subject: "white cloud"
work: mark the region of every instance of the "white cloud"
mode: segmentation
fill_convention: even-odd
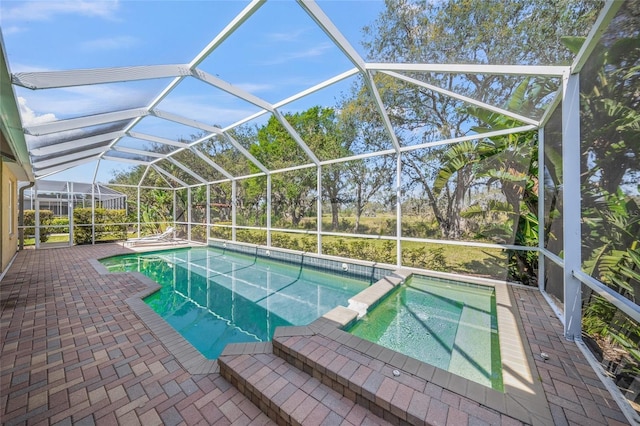
[[[261,92],[269,91],[274,89],[274,85],[270,84],[245,83],[241,83],[237,84],[233,85],[247,92],[254,94]]]
[[[64,119],[73,116],[82,116],[116,110],[143,106],[149,103],[152,98],[156,93],[150,90],[136,89],[129,87],[106,85],[91,85],[56,89],[48,91],[23,91],[23,95],[32,109],[36,111],[46,111]]]
[[[80,44],[80,47],[84,50],[92,51],[99,50],[106,50],[127,49],[136,46],[140,44],[140,40],[134,37],[128,36],[116,36],[118,37],[107,38],[103,38],[85,41]]]
[[[27,105],[27,100],[22,97],[17,97],[18,103],[23,124],[25,127],[56,121],[57,119],[56,115],[52,113],[38,114]],[[60,138],[67,139],[73,137],[78,138],[82,136],[82,130],[75,129],[48,135],[40,136],[26,136],[27,143],[32,149],[49,144]]]
[[[229,106],[206,104],[201,96],[180,96],[178,97],[170,97],[164,100],[158,107],[158,110],[170,112],[202,122],[207,124],[225,126],[248,117],[257,111],[258,109],[248,104],[246,109]]]
[[[262,62],[262,65],[274,65],[288,62],[290,61],[304,58],[317,57],[324,55],[327,51],[331,50],[335,46],[331,43],[328,42],[319,44],[315,47],[295,52],[290,52],[276,57],[271,60]]]
[[[2,11],[3,21],[7,22],[14,21],[43,21],[53,19],[56,15],[67,14],[74,14],[91,17],[98,17],[111,20],[116,19],[116,12],[119,6],[119,0],[88,1],[84,0],[68,0],[64,1],[29,1],[21,3],[17,6],[13,7],[4,7]]]
[[[44,114],[38,115],[27,105],[26,99],[22,97],[17,97],[20,113],[24,126],[39,124],[56,120],[55,114],[51,113]]]
[[[9,26],[3,29],[2,33],[4,34],[2,35],[8,36],[14,34],[15,34],[26,31],[26,28],[24,27],[13,25],[15,26]]]
[[[273,41],[280,42],[285,42],[296,41],[300,39],[303,34],[307,32],[307,30],[301,29],[295,32],[284,32],[282,33],[274,32],[267,34],[267,38]]]

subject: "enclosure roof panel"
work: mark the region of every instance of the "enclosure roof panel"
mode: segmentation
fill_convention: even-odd
[[[159,173],[172,186],[204,184],[218,178],[227,179],[310,166],[381,153],[399,152],[439,140],[405,143],[411,132],[399,124],[397,113],[421,114],[392,104],[389,87],[452,98],[457,108],[477,108],[509,118],[515,129],[539,125],[545,109],[560,90],[572,59],[559,47],[539,46],[537,56],[515,37],[504,54],[470,49],[464,56],[447,45],[457,39],[446,32],[449,24],[471,37],[481,34],[474,14],[453,16],[448,24],[433,20],[444,13],[443,4],[436,3],[404,10],[410,4],[379,1],[360,2],[255,0],[230,2],[157,2],[151,7],[143,2],[106,2],[82,8],[51,1],[36,14],[29,2],[13,1],[1,4],[0,20],[8,51],[2,55],[13,63],[10,79],[20,104],[21,127],[26,139],[35,177],[39,179],[98,161],[94,173],[70,180],[105,180],[106,168],[117,163],[122,170],[140,167]],[[370,144],[364,132],[355,132],[361,146],[344,152],[326,152],[294,120],[316,105],[335,109],[338,115],[359,90],[367,92],[366,99],[375,116],[370,118],[369,127],[379,128],[378,142]],[[262,160],[257,155],[259,140],[243,140],[244,129],[258,128],[272,122],[293,145],[290,158]],[[505,105],[506,95],[514,92],[517,84],[530,77],[540,79],[547,90],[531,111],[517,111]],[[506,1],[500,7],[538,24],[550,13],[571,15],[576,12],[565,5],[518,6],[516,1]],[[412,36],[427,37],[428,31],[444,31],[442,40],[427,39],[444,51],[416,49]],[[598,11],[593,5],[588,17],[568,26],[569,35],[586,35]],[[395,19],[410,18],[406,25],[416,25],[408,36],[398,38],[387,22],[396,11]],[[489,90],[502,90],[500,97],[468,89],[476,83]],[[500,28],[505,41],[519,33],[519,26]],[[456,140],[469,134],[449,135],[431,128],[431,135],[442,133],[442,141]],[[196,171],[184,159],[191,158],[200,171]],[[222,159],[223,152],[236,160]],[[396,40],[392,46],[383,48],[390,40]],[[438,85],[449,77],[451,84]]]

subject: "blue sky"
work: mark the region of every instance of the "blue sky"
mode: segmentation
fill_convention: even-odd
[[[0,5],[0,23],[11,72],[41,71],[165,64],[187,64],[249,3],[244,1],[22,1],[1,0]],[[198,67],[269,102],[276,103],[353,67],[294,0],[270,0],[262,7]],[[154,80],[35,91],[16,88],[25,124],[75,117],[126,108],[145,106],[169,83],[169,79]],[[188,79],[169,95],[157,108],[216,125],[228,126],[256,111],[255,107],[203,83]],[[360,43],[362,26],[372,23],[384,7],[384,2],[376,0],[356,1],[334,0],[317,3],[361,55],[365,55]],[[348,80],[285,107],[283,112],[295,112],[316,104],[331,106],[352,81]],[[150,120],[135,130],[172,138],[187,138],[197,130]],[[62,180],[91,181],[97,163],[93,162],[66,172],[53,175],[49,179]],[[107,181],[121,166],[113,162],[102,162],[96,180]],[[122,145],[134,145],[124,138]]]

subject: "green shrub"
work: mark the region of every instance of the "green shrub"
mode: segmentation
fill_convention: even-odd
[[[206,231],[207,231],[207,227],[202,225],[193,225],[191,229],[191,239],[195,241],[204,242],[208,241],[207,240]]]
[[[53,212],[49,210],[40,210],[40,242],[43,243],[48,240],[52,230],[45,225],[51,225],[53,220]],[[25,238],[35,238],[35,210],[24,210],[24,234]]]
[[[445,256],[443,247],[429,248],[422,246],[403,250],[403,264],[409,266],[438,271],[448,271],[450,267]]]
[[[68,228],[69,222],[68,217],[54,217],[50,225],[57,226],[51,229],[52,233],[68,233],[69,231],[69,226]]]
[[[229,240],[232,238],[231,228],[211,227],[210,230],[210,236],[211,238],[215,238]]]
[[[127,239],[126,211],[122,210],[95,208],[95,241],[110,241]],[[74,235],[74,244],[92,244],[91,208],[76,208],[73,213],[74,223],[73,229]]]

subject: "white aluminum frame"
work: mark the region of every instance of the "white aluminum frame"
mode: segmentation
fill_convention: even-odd
[[[187,64],[177,64],[12,74],[13,84],[33,89],[39,89],[166,78],[172,79],[146,107],[121,110],[27,126],[23,130],[28,136],[59,135],[59,142],[31,149],[35,176],[40,179],[75,166],[97,160],[93,181],[103,160],[146,166],[137,187],[138,210],[137,217],[140,224],[140,190],[152,169],[168,184],[166,190],[173,191],[173,219],[175,223],[177,190],[187,189],[189,202],[192,188],[207,185],[207,235],[212,227],[231,228],[232,240],[236,240],[238,229],[266,229],[268,247],[272,245],[272,232],[282,232],[315,235],[317,239],[317,252],[322,254],[322,236],[392,240],[396,242],[396,265],[402,267],[402,243],[407,242],[437,243],[452,245],[537,251],[539,256],[539,289],[544,293],[545,260],[549,259],[564,270],[564,303],[562,314],[566,339],[579,341],[581,337],[581,285],[586,285],[636,321],[640,319],[640,308],[582,271],[581,252],[579,73],[623,2],[607,0],[591,32],[571,66],[405,63],[368,63],[362,58],[314,0],[297,0],[298,4],[354,66],[322,82],[278,102],[271,103],[199,68],[200,64],[265,4],[267,0],[253,0]],[[539,245],[535,247],[402,237],[402,156],[410,151],[539,129],[539,182],[543,182],[545,124],[562,100],[564,259],[544,248],[544,202],[543,185],[539,186],[538,216],[539,220]],[[391,149],[321,161],[280,111],[283,107],[329,86],[353,77],[360,77],[367,88],[391,142]],[[395,155],[396,236],[383,236],[330,232],[322,230],[322,168],[328,165],[364,159],[384,155]],[[374,81],[377,72],[519,121],[524,125],[509,129],[406,146],[400,144]],[[530,117],[447,90],[411,77],[410,73],[459,74],[478,74],[555,77],[560,80],[555,97],[541,118]],[[193,79],[221,90],[260,109],[227,127],[222,128],[158,109],[161,102],[186,79]],[[314,231],[272,228],[272,176],[278,173],[316,167],[317,227]],[[231,130],[269,113],[278,120],[309,159],[308,163],[272,170],[256,159],[247,148],[232,137]],[[266,227],[237,226],[238,181],[259,176],[267,176]],[[214,137],[223,138],[261,172],[238,177],[222,167],[198,148],[203,142]],[[146,116],[173,122],[206,132],[201,139],[187,143],[136,131],[136,127]],[[230,225],[211,224],[210,185],[231,182],[232,194],[232,221]],[[209,182],[173,157],[183,150],[189,150],[225,178]],[[171,153],[163,154],[117,145],[124,136],[176,147]],[[71,139],[63,132],[130,120],[122,129],[99,135]],[[198,181],[190,185],[159,166],[165,159]],[[150,157],[149,161],[122,158],[112,155],[112,151]],[[187,235],[191,235],[191,207],[187,212]],[[102,144],[87,150],[86,146]]]

